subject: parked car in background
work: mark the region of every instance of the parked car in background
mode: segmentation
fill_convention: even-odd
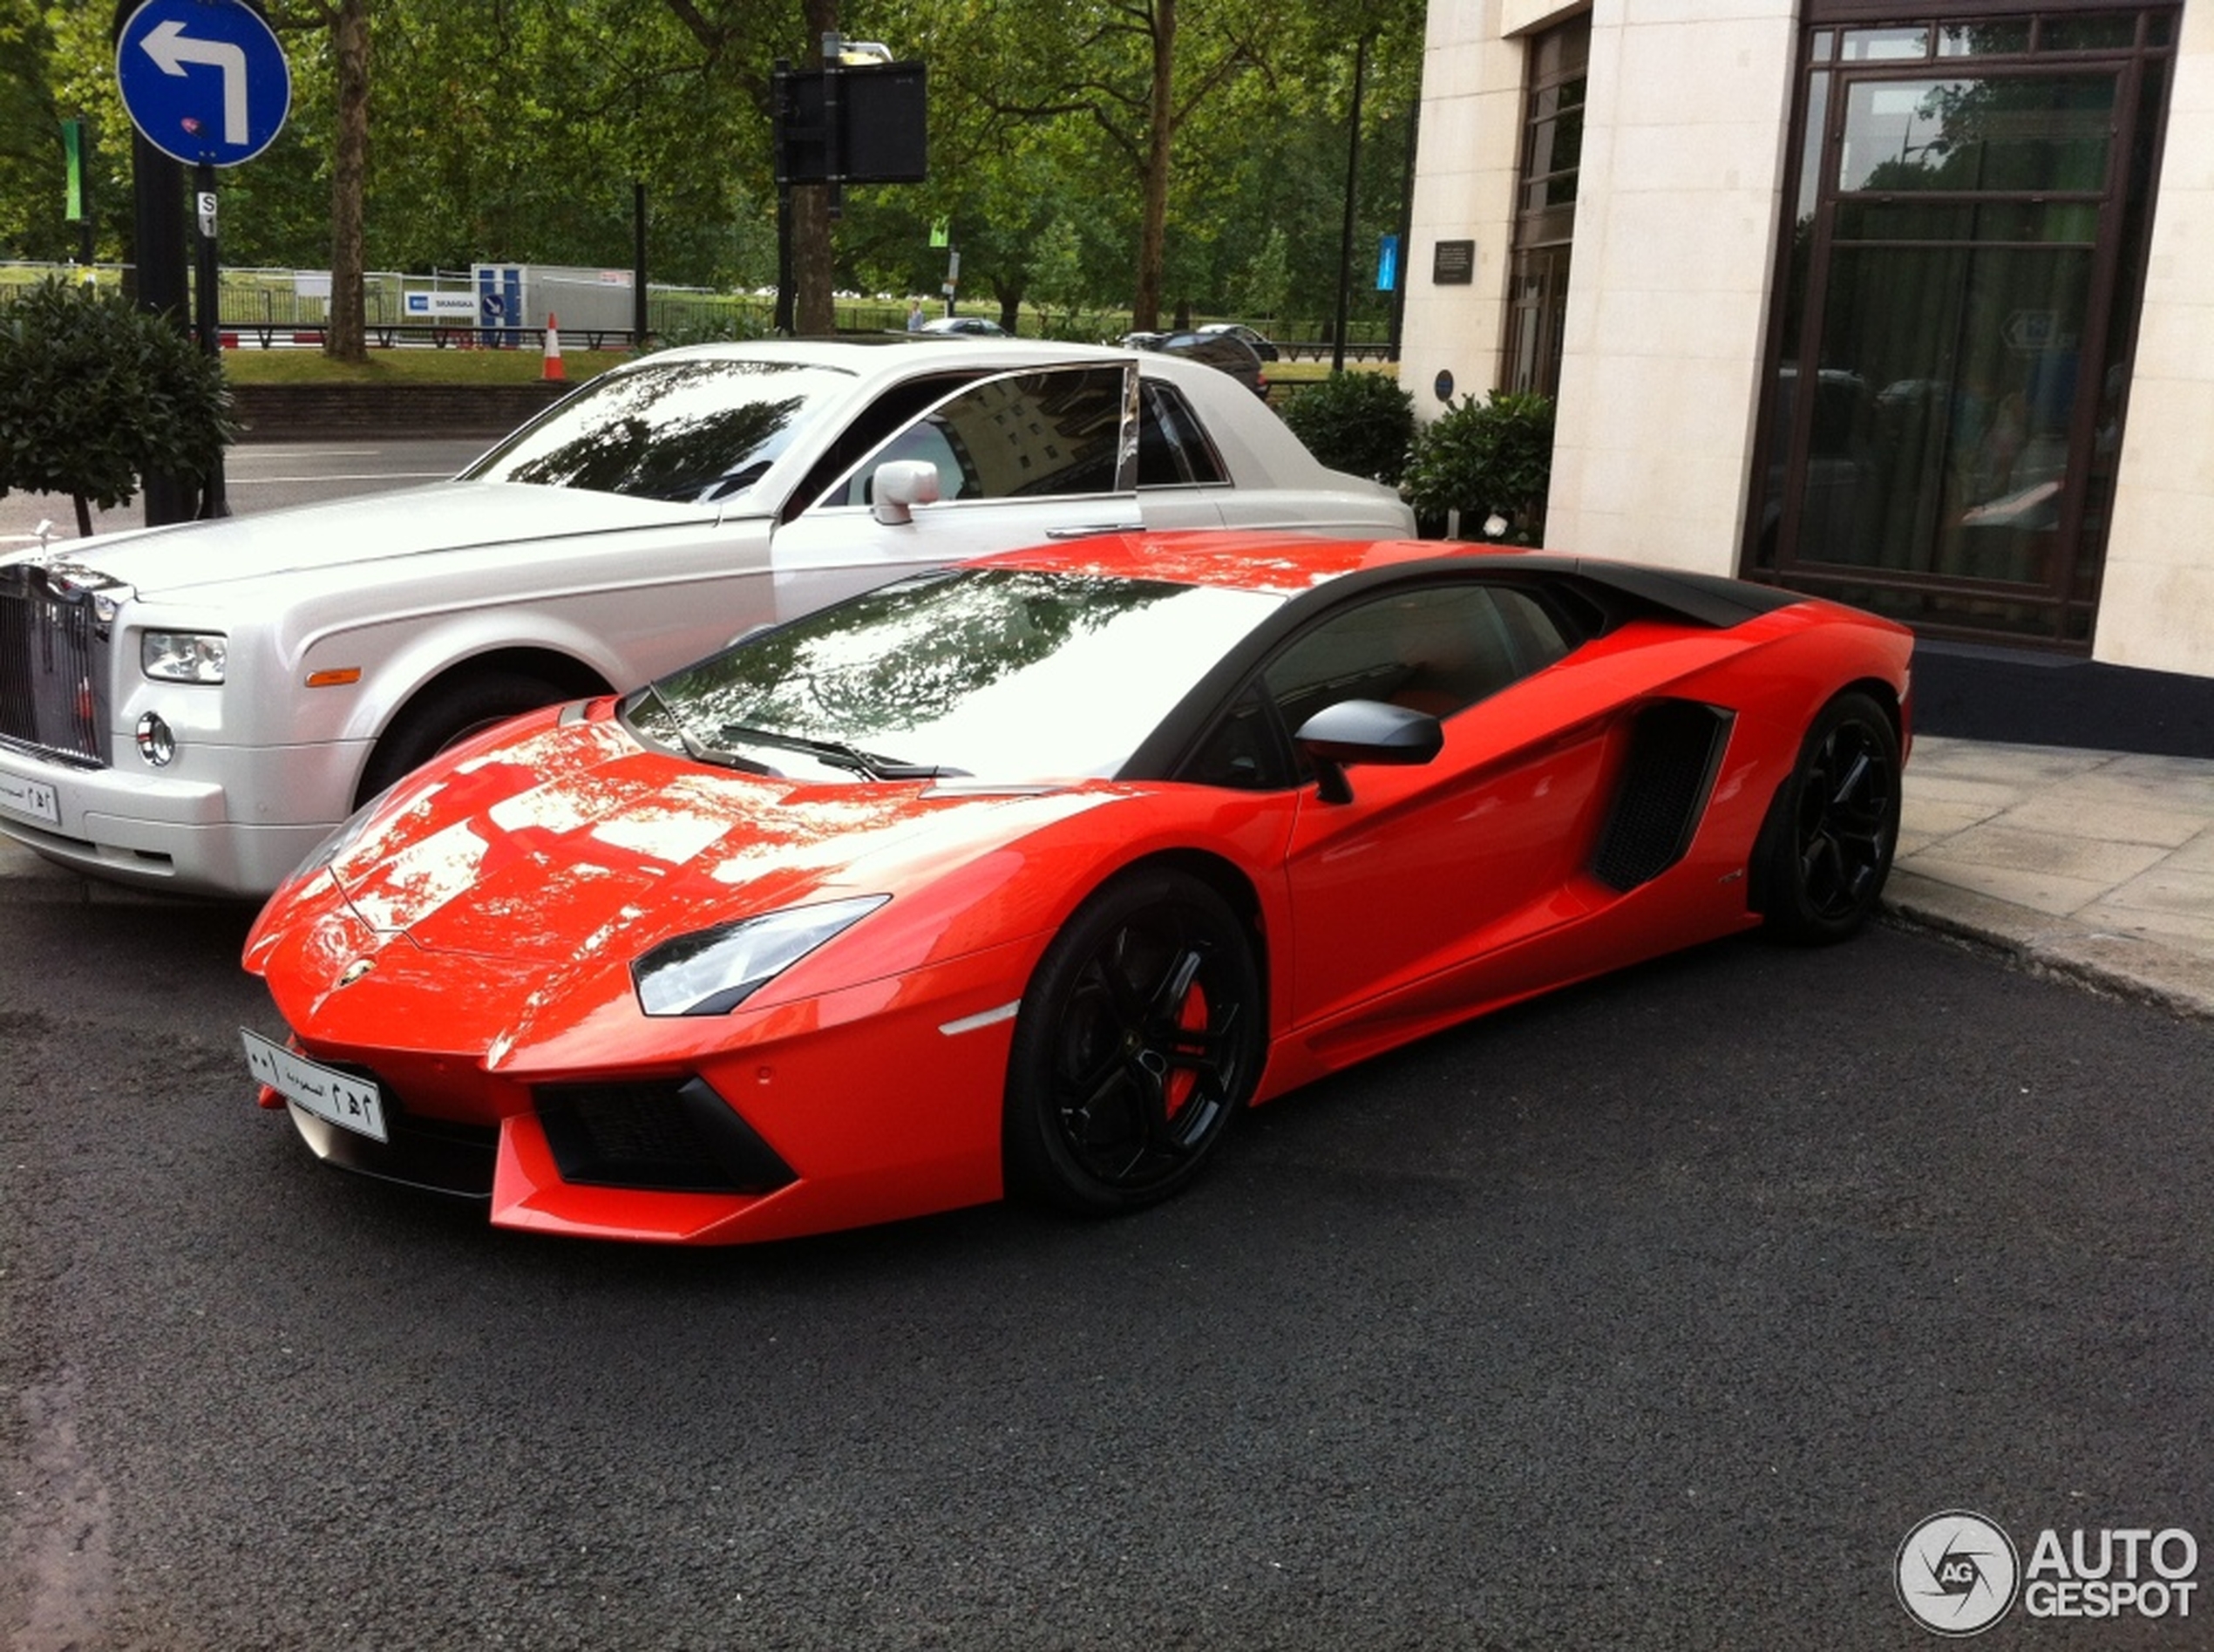
[[[55,544],[0,559],[0,832],[82,872],[172,893],[261,895],[357,806],[465,733],[535,706],[635,684],[748,632],[902,574],[999,548],[1114,530],[1243,525],[1355,536],[1412,531],[1406,505],[1380,485],[1324,469],[1279,422],[1214,371],[1172,357],[1013,339],[915,339],[901,333],[862,340],[787,340],[665,350],[594,379],[448,483],[316,506]]]
[[[261,913],[244,950],[294,1037],[290,1045],[246,1034],[247,1067],[318,1157],[343,1167],[479,1199],[503,1227],[684,1244],[778,1239],[1020,1195],[1085,1214],[1115,1214],[1171,1196],[1202,1173],[1245,1108],[1477,1013],[1674,949],[1762,926],[1797,943],[1844,940],[1878,906],[1898,829],[1912,636],[1903,626],[1799,595],[1692,573],[1488,548],[1223,534],[1098,537],[916,575],[738,643],[632,693],[534,713],[426,765],[305,865]]]
[[[993,337],[1012,337],[1008,330],[998,323],[982,316],[957,315],[936,317],[924,322],[919,330],[924,333]]]
[[[1249,344],[1230,333],[1198,330],[1172,332],[1139,331],[1125,335],[1122,342],[1131,347],[1203,363],[1229,375],[1260,398],[1267,395],[1268,384],[1262,360]]]
[[[1217,323],[1202,325],[1198,330],[1203,333],[1234,337],[1247,344],[1262,361],[1270,362],[1280,359],[1277,345],[1254,328],[1243,323]]]

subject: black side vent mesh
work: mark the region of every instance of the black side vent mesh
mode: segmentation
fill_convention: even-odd
[[[536,1110],[563,1180],[578,1185],[710,1193],[764,1193],[797,1180],[794,1172],[703,1079],[548,1086],[537,1092]]]
[[[1711,706],[1684,701],[1661,701],[1644,709],[1635,717],[1630,750],[1593,862],[1593,875],[1618,892],[1626,892],[1655,878],[1682,857],[1688,846],[1708,793],[1730,724],[1730,714]]]

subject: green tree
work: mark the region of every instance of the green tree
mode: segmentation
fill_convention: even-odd
[[[166,319],[138,309],[117,292],[50,278],[0,301],[0,497],[12,490],[71,494],[80,534],[91,533],[90,504],[105,509],[130,502],[145,474],[160,472],[203,486],[219,466],[223,448],[236,434],[221,368]]]
[[[70,255],[70,238],[63,222],[64,160],[57,111],[51,91],[52,36],[41,12],[27,0],[0,0],[0,248],[18,258],[56,258]]]
[[[1422,44],[1421,0],[1290,0],[1264,15],[1194,0],[873,0],[843,4],[848,30],[929,65],[929,181],[918,186],[853,187],[835,224],[818,190],[798,191],[797,247],[804,327],[828,328],[832,290],[934,292],[947,257],[927,245],[933,220],[952,220],[965,298],[985,297],[1009,321],[1035,296],[1049,299],[1060,328],[1151,295],[1152,311],[1329,313],[1335,293],[1354,43],[1368,32],[1355,317],[1388,313],[1368,275],[1376,235],[1396,226]],[[337,300],[349,289],[348,174],[359,170],[361,264],[383,269],[458,269],[477,260],[620,267],[629,262],[633,179],[650,188],[649,265],[656,280],[728,289],[764,286],[774,278],[775,198],[770,160],[771,70],[779,56],[804,65],[842,15],[836,0],[269,0],[294,71],[294,112],[270,150],[222,176],[224,265],[334,266]],[[0,0],[0,137],[24,134],[58,210],[58,148],[38,103],[93,119],[101,255],[130,254],[130,131],[115,93],[109,9],[67,0]],[[348,13],[374,21],[375,96],[362,102],[365,70],[344,71]],[[8,51],[10,19],[44,19],[52,50]]]
[[[1272,226],[1260,249],[1246,262],[1233,294],[1236,308],[1249,316],[1273,317],[1281,314],[1292,292],[1287,240],[1280,226]]]

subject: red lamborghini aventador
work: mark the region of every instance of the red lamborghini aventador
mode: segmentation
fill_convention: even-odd
[[[1909,634],[1881,619],[1769,588],[1625,564],[1428,543],[1206,534],[1091,539],[918,575],[750,638],[629,694],[529,715],[447,751],[362,812],[276,893],[246,946],[293,1038],[245,1037],[250,1070],[318,1155],[338,1166],[488,1200],[494,1223],[550,1232],[699,1243],[765,1239],[890,1220],[1019,1194],[1095,1214],[1146,1205],[1192,1181],[1245,1107],[1462,1018],[1667,950],[1759,926],[1790,942],[1842,939],[1876,906],[1892,855],[1908,729]]]

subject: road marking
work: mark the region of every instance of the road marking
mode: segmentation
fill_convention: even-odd
[[[252,477],[227,477],[227,485],[231,486],[283,484],[309,484],[323,482],[401,481],[418,479],[452,479],[454,474],[452,471],[440,470],[425,472],[386,472],[349,474],[282,475]]]

